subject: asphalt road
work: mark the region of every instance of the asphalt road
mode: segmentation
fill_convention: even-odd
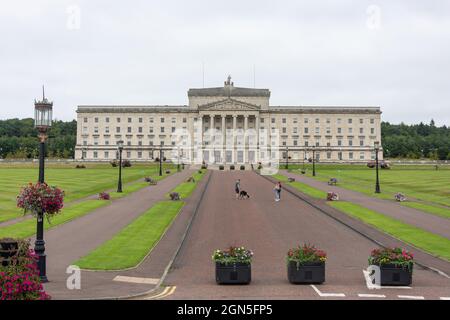
[[[367,287],[363,271],[368,266],[367,258],[376,244],[312,207],[305,202],[285,191],[280,202],[275,202],[272,183],[252,172],[245,171],[226,172],[214,171],[211,180],[189,234],[164,284],[176,288],[164,299],[418,299],[422,297],[426,299],[439,299],[443,297],[450,297],[450,279],[431,271],[415,266],[412,288],[393,288],[371,289]],[[311,243],[329,253],[326,265],[326,283],[314,287],[307,285],[292,285],[288,282],[285,260],[285,255],[289,248],[294,247],[302,243]],[[243,245],[254,251],[251,285],[236,286],[216,285],[214,275],[214,265],[211,259],[212,252],[216,249],[226,247],[230,245]],[[236,200],[234,193],[234,180],[241,178],[241,187],[252,196],[247,200]],[[379,296],[371,297],[366,294]]]

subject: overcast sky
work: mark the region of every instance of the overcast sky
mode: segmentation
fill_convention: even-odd
[[[382,106],[383,120],[395,123],[429,122],[433,117],[438,125],[450,125],[450,0],[366,1],[362,0],[268,1],[204,0],[119,1],[105,0],[67,1],[16,0],[2,2],[0,9],[0,95],[2,100],[0,118],[33,117],[33,99],[41,96],[41,85],[45,83],[47,96],[54,101],[54,117],[68,121],[76,117],[76,106],[83,104],[168,104],[187,105],[187,89],[203,86],[202,66],[204,65],[204,87],[222,86],[227,74],[231,75],[236,86],[267,88],[271,90],[271,105],[317,105]]]

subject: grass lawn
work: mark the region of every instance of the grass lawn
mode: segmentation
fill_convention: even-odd
[[[288,182],[288,177],[284,175],[278,174],[272,176],[273,178],[278,180],[281,182],[288,184],[292,186],[301,192],[310,196],[317,199],[326,199],[327,193],[321,190],[312,187],[306,184],[296,181],[292,182]]]
[[[184,205],[183,201],[163,201],[156,204],[148,211],[136,219],[112,238],[94,250],[89,254],[76,262],[74,264],[84,269],[111,270],[116,270],[128,268],[135,266],[145,258],[161,237]]]
[[[434,214],[435,215],[450,219],[450,209],[447,209],[443,207],[441,207],[425,204],[427,203],[415,202],[408,201],[400,203],[402,204],[402,205],[420,210],[425,212]]]
[[[391,170],[380,170],[381,194],[374,194],[375,182],[375,169],[370,169],[363,165],[330,165],[320,164],[316,166],[316,179],[323,181],[327,181],[333,177],[338,179],[338,186],[363,193],[371,196],[386,199],[393,200],[395,193],[400,192],[406,195],[406,197],[413,201],[413,198],[421,200],[430,206],[421,205],[420,210],[434,214],[437,212],[433,205],[446,206],[448,210],[445,213],[446,207],[439,211],[446,215],[450,214],[450,166],[441,166],[439,170],[435,170],[434,166],[418,165],[393,165]],[[306,175],[312,178],[312,167],[309,163],[306,167]],[[290,165],[288,169],[297,171],[303,167],[300,165]]]
[[[352,203],[335,201],[337,202],[330,202],[329,205],[366,223],[380,230],[389,234],[398,239],[448,261],[450,261],[450,240],[446,238],[423,230],[395,219],[386,216],[382,214]]]
[[[197,182],[202,179],[206,172],[206,170],[202,170],[202,173],[196,172],[191,176],[194,177],[196,183],[192,182],[184,182],[180,184],[172,190],[171,190],[170,194],[172,192],[176,192],[180,194],[181,199],[184,199],[190,196],[195,189],[197,185]],[[169,194],[167,194],[167,198],[169,198]]]
[[[117,188],[118,168],[114,168],[107,164],[88,164],[86,169],[74,169],[75,164],[65,165],[53,165],[49,164],[45,171],[46,179],[48,184],[57,186],[65,191],[65,202],[67,205],[71,202],[107,190]],[[20,216],[21,212],[16,206],[16,199],[21,187],[25,185],[29,182],[36,182],[38,173],[37,166],[29,165],[20,165],[14,166],[7,164],[1,164],[0,169],[0,222],[6,221]],[[151,176],[156,179],[159,179],[158,172],[158,166],[152,163],[144,165],[137,164],[130,168],[126,168],[122,171],[124,184],[137,180],[146,176]],[[165,168],[174,166],[165,164]],[[137,188],[139,185],[134,185],[130,188]],[[125,191],[129,186],[124,186]]]
[[[151,251],[170,225],[182,208],[185,202],[181,201],[162,201],[157,203],[145,213],[133,221],[112,238],[95,249],[86,256],[73,263],[83,269],[100,270],[119,270],[134,267],[140,263]],[[192,194],[199,182],[207,172],[203,169],[201,174],[197,172],[193,175],[195,179],[195,183],[191,182],[183,182],[173,190],[178,189],[184,199]],[[187,188],[186,184],[190,185]]]
[[[111,201],[97,200],[88,200],[83,202],[77,203],[69,207],[63,209],[61,213],[51,219],[49,224],[45,219],[44,224],[45,229],[49,229],[74,219],[85,215],[100,207],[105,206],[111,203]],[[0,228],[0,238],[6,237],[17,238],[27,238],[33,236],[36,232],[36,219],[32,219],[26,220],[7,226]]]

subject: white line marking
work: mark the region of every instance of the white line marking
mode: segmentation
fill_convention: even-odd
[[[155,285],[158,283],[159,279],[151,278],[143,278],[135,277],[121,276],[117,276],[112,280],[115,281],[124,282],[140,284],[150,284]]]
[[[440,300],[450,300],[450,297],[440,297]]]
[[[369,278],[369,273],[367,270],[363,270],[363,273],[366,281],[366,285],[369,290],[378,289],[413,289],[409,286],[383,286],[377,285],[372,283],[370,276]]]
[[[420,300],[424,300],[425,298],[422,296],[416,296],[402,295],[398,295],[399,298],[408,299]]]
[[[345,294],[341,293],[322,293],[315,285],[311,285],[311,286],[320,297],[345,297]]]
[[[359,297],[370,298],[386,298],[386,296],[382,294],[358,294]]]

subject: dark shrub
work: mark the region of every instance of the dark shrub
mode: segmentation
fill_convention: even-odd
[[[241,165],[240,168],[240,170],[245,170],[245,165]]]
[[[172,172],[170,170],[166,170],[165,172],[166,174],[170,174]]]
[[[146,177],[143,179],[147,182],[152,185],[156,185],[157,183],[158,182],[150,177]]]
[[[198,170],[198,173],[201,174],[204,172],[202,170]]]
[[[122,167],[131,167],[132,165],[130,161],[128,160],[123,160],[122,163]]]
[[[207,165],[203,165],[202,164],[201,169],[207,169]]]
[[[224,166],[222,165],[220,165],[219,168],[219,170],[224,170]]]
[[[112,167],[117,167],[118,165],[117,161],[115,160],[113,161],[110,162],[110,163]]]
[[[230,165],[230,170],[235,170],[235,166],[234,165]]]
[[[159,162],[160,160],[158,157],[154,159],[155,162]]]
[[[76,167],[74,168],[79,169],[84,169],[87,167],[84,165],[76,165]]]

